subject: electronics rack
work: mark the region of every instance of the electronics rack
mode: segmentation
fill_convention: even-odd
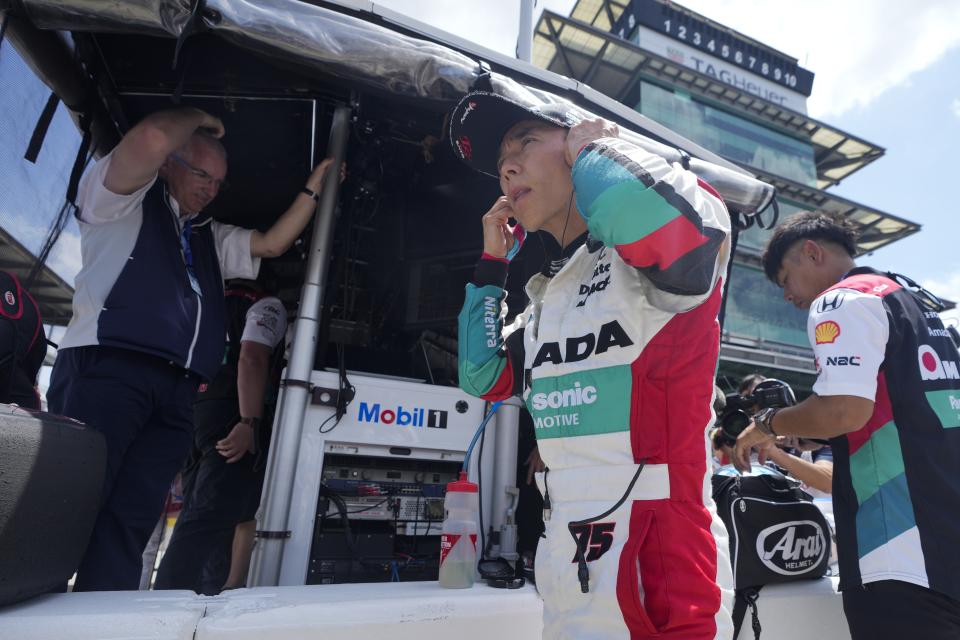
[[[317,518],[307,578],[308,584],[402,580],[435,580],[438,572],[439,536],[444,515],[443,501],[447,483],[456,479],[461,463],[423,460],[386,459],[373,457],[330,454],[325,459],[322,484],[317,506]]]
[[[306,412],[296,466],[289,523],[290,535],[283,552],[279,585],[436,580],[439,568],[439,542],[443,513],[443,499],[447,483],[457,479],[466,450],[484,416],[487,404],[453,387],[361,373],[345,372],[355,392],[349,404],[338,412],[335,399],[343,381],[336,371],[314,371],[311,377],[312,400]],[[488,482],[494,478],[493,443],[488,437],[485,455],[479,457],[479,447],[471,459],[470,477]],[[482,494],[484,521],[490,522],[491,490]]]

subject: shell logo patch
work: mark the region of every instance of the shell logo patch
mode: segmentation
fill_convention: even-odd
[[[827,321],[818,324],[815,328],[815,336],[816,344],[831,344],[835,342],[836,338],[840,335],[841,331],[840,326],[834,321]]]
[[[5,292],[4,297],[5,302],[10,306],[14,306],[16,301],[13,293],[9,290]]]

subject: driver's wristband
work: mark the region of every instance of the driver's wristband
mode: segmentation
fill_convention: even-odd
[[[473,279],[472,280],[473,284],[479,287],[493,285],[502,288],[505,286],[508,273],[509,262],[505,259],[501,259],[494,256],[484,253],[481,257],[476,266]]]

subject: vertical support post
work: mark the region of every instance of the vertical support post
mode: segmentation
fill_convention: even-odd
[[[521,0],[520,5],[520,15],[517,45],[517,58],[527,62],[531,62],[532,56],[533,26],[533,15],[535,0]]]
[[[272,446],[267,467],[261,506],[262,517],[258,523],[257,543],[251,565],[249,586],[273,586],[278,585],[284,546],[289,535],[288,518],[305,414],[310,394],[310,382],[317,346],[333,233],[339,185],[339,168],[344,160],[349,133],[351,110],[350,106],[338,106],[334,112],[327,151],[335,160],[328,172],[317,209],[305,279],[301,292],[299,311],[296,319],[288,364],[276,416]]]
[[[495,418],[495,451],[493,480],[492,484],[491,527],[494,543],[491,547],[491,558],[503,557],[508,560],[514,560],[518,557],[516,546],[517,540],[514,513],[516,505],[517,489],[516,485],[519,425],[519,414],[522,403],[519,398],[513,397],[504,401]]]

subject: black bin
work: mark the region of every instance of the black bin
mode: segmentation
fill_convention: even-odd
[[[0,606],[10,604],[50,590],[66,582],[76,569],[85,550],[98,512],[106,465],[106,443],[100,433],[76,421],[48,413],[30,411],[0,403]]]

